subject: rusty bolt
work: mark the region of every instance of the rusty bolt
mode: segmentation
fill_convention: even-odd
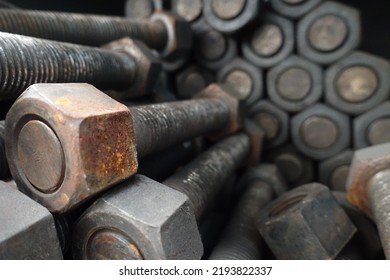
[[[386,60],[376,56],[361,52],[355,52],[339,61],[327,69],[325,73],[325,98],[327,103],[333,107],[343,112],[353,115],[358,115],[367,111],[380,104],[389,98],[390,90],[390,82],[388,78],[390,75],[390,63]]]
[[[191,99],[194,95],[202,90],[215,80],[214,75],[210,72],[205,69],[195,66],[191,66],[186,68],[177,74],[175,79],[176,85],[176,93],[180,98],[185,99]]]
[[[321,104],[316,104],[301,112],[293,117],[291,123],[291,134],[294,145],[301,152],[312,159],[321,160],[333,156],[350,146],[350,121],[348,116],[331,108]]]
[[[75,228],[73,253],[76,258],[97,259],[201,259],[203,249],[196,220],[200,218],[208,207],[215,201],[232,173],[241,166],[249,153],[249,138],[244,134],[239,134],[225,139],[210,148],[161,184],[145,177],[138,175],[114,189],[100,199],[84,213]]]
[[[347,183],[348,200],[353,204],[365,212],[368,216],[374,220],[378,228],[379,233],[386,258],[390,260],[390,231],[389,200],[390,196],[389,185],[389,176],[390,157],[389,152],[390,148],[390,144],[388,143],[361,149],[356,151],[353,158]]]
[[[329,158],[324,160],[319,163],[319,181],[325,185],[329,186],[330,189],[338,191],[346,191],[346,183],[350,169],[350,165],[352,160],[353,154],[353,150],[346,150],[339,153]]]
[[[59,241],[57,235],[53,217],[47,209],[11,187],[1,180],[0,185],[0,251],[0,259],[17,260],[27,259],[32,260],[63,259]]]
[[[25,193],[44,205],[52,212],[64,212],[111,186],[133,175],[138,169],[137,159],[171,146],[198,136],[218,131],[223,135],[230,134],[240,129],[240,115],[238,102],[218,86],[211,86],[202,91],[197,99],[186,101],[166,103],[128,108],[112,99],[92,86],[85,84],[38,84],[30,87],[14,104],[7,115],[6,130],[10,132],[6,137],[7,156],[11,172],[18,185]]]
[[[354,120],[353,134],[354,138],[354,149],[360,149],[369,146],[390,142],[390,136],[389,132],[390,126],[390,102],[386,101],[376,107],[357,117]]]
[[[277,259],[332,259],[336,257],[353,236],[356,232],[356,228],[333,196],[328,188],[318,183],[312,183],[294,189],[284,194],[269,204],[259,212],[256,224],[262,236]]]
[[[141,43],[126,39],[114,42],[101,49],[51,41],[0,32],[0,44],[4,54],[0,60],[0,65],[4,72],[2,76],[0,92],[0,99],[15,99],[29,86],[36,83],[88,82],[102,89],[113,89],[123,92],[118,96],[125,97],[133,97],[147,94],[155,84],[160,70],[160,65],[145,46]]]
[[[158,51],[160,56],[165,59],[171,61],[175,61],[181,58],[188,52],[191,47],[192,38],[189,24],[182,19],[172,14],[165,12],[156,12],[148,20],[134,19],[134,20],[118,17],[57,12],[18,10],[0,10],[0,30],[7,32],[60,41],[92,46],[99,46],[124,37],[128,37],[142,41],[149,47]]]
[[[242,41],[242,51],[243,55],[247,60],[260,67],[265,68],[269,68],[274,66],[286,59],[293,51],[295,38],[294,35],[294,26],[293,22],[289,20],[271,13],[267,13],[264,17],[261,24],[248,36]]]
[[[322,82],[323,79],[321,67],[303,58],[293,55],[268,71],[267,76],[267,90],[269,98],[280,108],[289,112],[298,112],[316,103],[322,96],[323,89]]]
[[[360,40],[361,32],[359,11],[346,5],[331,1],[326,1],[313,10],[299,21],[297,28],[297,33],[298,53],[303,56],[314,62],[327,65],[338,60],[359,46]]]
[[[229,221],[222,234],[222,236],[214,248],[209,258],[215,260],[256,260],[261,259],[262,252],[260,251],[262,240],[258,232],[254,223],[254,219],[256,215],[266,204],[272,200],[274,196],[279,195],[285,188],[284,183],[275,165],[261,164],[248,170],[243,176],[239,184],[245,189]]]
[[[323,1],[321,0],[271,0],[270,3],[273,9],[281,15],[295,19],[299,18],[303,16],[309,12],[317,6]]]

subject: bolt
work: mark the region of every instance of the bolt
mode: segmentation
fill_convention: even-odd
[[[239,185],[245,189],[229,221],[222,234],[222,236],[215,246],[209,258],[215,260],[255,260],[262,259],[262,254],[261,250],[262,239],[258,232],[254,223],[254,219],[257,213],[268,203],[274,198],[274,196],[280,194],[280,190],[285,188],[284,183],[275,166],[266,164],[262,164],[248,170],[243,176]]]
[[[206,210],[217,198],[231,174],[241,166],[249,154],[250,144],[249,138],[244,134],[237,134],[221,141],[203,153],[161,184],[145,177],[138,175],[117,187],[105,195],[83,214],[75,228],[73,253],[76,259],[81,258],[87,259],[108,258],[115,256],[126,258],[131,248],[136,248],[136,250],[143,259],[198,259],[202,256],[203,250],[198,227],[196,221],[202,217]],[[98,232],[102,230],[119,233],[118,237],[113,239],[106,247],[96,247],[104,240],[95,236],[94,232]],[[131,240],[131,247],[117,247],[121,240]]]
[[[330,189],[340,191],[346,191],[346,183],[350,169],[350,165],[352,160],[353,154],[353,150],[346,150],[342,152],[337,154],[336,155],[324,160],[319,163],[319,181],[324,184],[330,187]]]
[[[172,0],[171,3],[171,11],[175,13],[183,18],[187,21],[191,23],[193,23],[201,17],[203,8],[203,0]]]
[[[4,182],[0,181],[0,250],[0,259],[17,260],[27,259],[28,260],[63,259],[53,217],[47,209],[11,187]]]
[[[267,88],[269,98],[282,109],[292,113],[301,111],[317,102],[322,96],[323,89],[322,84],[323,75],[322,74],[322,69],[318,65],[300,57],[293,55],[288,58],[276,66],[270,69],[267,74]]]
[[[326,65],[336,62],[356,48],[357,48],[360,42],[361,31],[359,11],[348,6],[331,1],[327,1],[317,7],[300,20],[297,26],[297,33],[298,53],[301,55],[314,62]]]
[[[103,89],[115,89],[121,91],[123,96],[137,96],[147,94],[154,85],[160,66],[152,56],[148,49],[140,43],[125,39],[113,42],[101,49],[51,41],[0,32],[0,46],[3,50],[3,54],[0,59],[0,66],[3,72],[0,91],[1,95],[0,99],[14,99],[32,84],[39,83],[87,82]]]
[[[270,4],[275,11],[284,16],[289,17],[295,19],[297,19],[303,16],[309,12],[322,2],[322,0],[272,0],[274,1],[270,1]]]
[[[328,188],[318,183],[311,183],[294,189],[282,195],[262,209],[259,213],[256,225],[262,236],[277,259],[312,259],[316,260],[321,259],[334,259],[350,240],[356,232],[356,228],[333,196]]]
[[[7,115],[6,130],[10,132],[6,137],[7,156],[12,174],[19,187],[28,195],[44,205],[53,212],[64,212],[134,174],[138,168],[137,159],[179,143],[189,140],[201,135],[210,134],[215,138],[234,133],[240,128],[241,115],[238,101],[232,98],[222,86],[211,85],[198,94],[195,99],[129,108],[109,97],[92,86],[85,84],[38,84],[30,87],[14,104]]]
[[[173,61],[183,57],[189,50],[191,46],[191,35],[190,26],[185,21],[165,12],[155,12],[149,20],[137,19],[129,19],[117,17],[57,12],[18,10],[4,9],[0,11],[0,28],[3,32],[7,32],[53,40],[93,46],[100,46],[109,42],[120,39],[124,37],[128,37],[142,41],[149,47],[158,51],[161,57]]]
[[[176,85],[176,93],[180,98],[185,99],[189,99],[206,87],[215,80],[214,75],[207,70],[196,66],[190,66],[177,74],[175,79]]]
[[[294,26],[293,22],[289,20],[271,13],[267,13],[264,17],[262,24],[243,40],[241,48],[242,47],[243,56],[257,66],[264,68],[269,68],[278,64],[284,60],[293,52],[294,44]]]
[[[325,98],[327,103],[340,111],[353,115],[358,115],[364,113],[369,110],[382,103],[389,98],[390,88],[390,82],[388,78],[390,74],[390,63],[385,59],[369,54],[362,52],[353,52],[352,54],[339,61],[328,68],[325,73]]]
[[[377,226],[379,233],[386,258],[390,260],[390,230],[389,201],[390,195],[388,183],[389,181],[389,152],[390,144],[386,143],[355,151],[347,183],[348,200],[353,204],[365,212],[369,217],[373,219]]]

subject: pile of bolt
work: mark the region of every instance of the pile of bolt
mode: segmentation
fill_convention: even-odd
[[[0,10],[0,61],[1,77],[0,100],[10,100],[12,105],[0,127],[1,168],[0,199],[0,259],[328,259],[390,259],[390,194],[386,179],[390,165],[390,148],[386,128],[389,124],[387,99],[390,92],[390,64],[382,58],[356,50],[360,40],[359,11],[336,2],[316,0],[271,0],[267,3],[255,0],[128,0],[125,7],[127,18],[24,10],[14,7]]]

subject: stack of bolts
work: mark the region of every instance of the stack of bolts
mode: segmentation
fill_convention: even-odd
[[[258,259],[262,258],[295,259],[390,258],[389,190],[387,184],[390,119],[390,63],[385,59],[358,49],[362,37],[359,10],[334,1],[303,0],[127,0],[124,7],[125,17],[28,10],[0,1],[0,65],[3,73],[0,77],[0,102],[13,102],[5,120],[0,121],[0,179],[1,221],[9,230],[0,230],[0,259]],[[28,206],[26,213],[13,213],[13,222],[5,215],[11,202],[15,207]]]

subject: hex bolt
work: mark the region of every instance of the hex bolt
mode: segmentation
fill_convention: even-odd
[[[289,125],[289,118],[286,112],[281,110],[268,101],[263,100],[257,102],[250,108],[248,113],[248,117],[265,131],[265,146],[268,148],[273,148],[281,145],[286,142],[288,137]]]
[[[183,18],[187,21],[192,24],[199,20],[202,16],[203,10],[203,0],[171,0],[171,6],[170,8],[173,13],[175,13]]]
[[[333,196],[327,187],[317,183],[311,183],[294,189],[282,195],[266,206],[259,212],[256,224],[259,231],[269,247],[277,259],[300,259],[307,260],[332,259],[336,257],[355,234],[356,229],[352,222]]]
[[[346,150],[320,162],[318,166],[319,181],[323,184],[328,186],[331,190],[340,191],[346,191],[346,184],[353,156],[353,150]]]
[[[270,3],[271,7],[278,13],[282,15],[290,18],[297,19],[303,16],[309,12],[321,3],[324,0],[271,0]]]
[[[390,214],[389,203],[390,195],[388,183],[390,179],[389,166],[389,154],[390,144],[387,143],[358,150],[355,152],[351,166],[351,170],[347,182],[347,186],[348,200],[353,204],[365,212],[376,224],[378,229],[386,259],[390,259]]]
[[[2,180],[10,178],[10,173],[6,156],[5,139],[6,134],[5,125],[5,121],[0,121],[0,179],[2,179]]]
[[[231,174],[240,168],[249,154],[250,142],[246,135],[241,133],[222,140],[203,153],[161,184],[146,177],[138,175],[117,187],[95,202],[83,215],[76,226],[74,234],[73,250],[75,259],[96,259],[101,258],[112,259],[200,259],[203,253],[203,248],[196,220],[202,217],[205,211],[217,198]]]
[[[278,64],[287,58],[293,52],[295,41],[294,30],[294,26],[293,22],[287,19],[271,13],[267,13],[263,18],[261,24],[248,36],[243,40],[241,46],[243,55],[247,60],[260,67],[265,68],[269,68]]]
[[[390,126],[390,102],[386,101],[378,106],[355,118],[353,125],[354,147],[355,149],[359,149],[379,144],[390,142],[390,136],[389,132]]]
[[[276,165],[279,171],[283,176],[287,183],[289,189],[309,183],[314,181],[314,169],[315,165],[313,160],[303,155],[291,144],[287,144],[268,153],[265,157],[266,162],[270,162]]]
[[[199,92],[210,84],[215,81],[215,77],[214,77],[213,73],[203,68],[196,66],[191,66],[184,69],[177,74],[175,78],[176,92],[179,98],[184,99],[188,99],[192,98],[195,94]]]
[[[18,191],[7,185],[7,183],[0,181],[0,250],[0,259],[5,260],[18,260],[27,259],[32,260],[63,259],[63,258],[56,230],[53,217],[46,208],[37,203]]]
[[[195,43],[194,54],[196,62],[203,67],[210,70],[217,70],[224,66],[232,60],[238,56],[238,50],[236,40],[230,36],[222,33],[210,27],[204,20],[201,20],[193,26],[194,40]]]
[[[350,121],[348,116],[329,107],[321,104],[316,104],[301,112],[294,116],[291,121],[291,134],[292,140],[295,146],[300,152],[309,157],[316,160],[321,160],[333,156],[349,147],[350,143]]]
[[[205,18],[210,25],[215,29],[221,32],[226,33],[234,33],[239,31],[245,27],[254,20],[263,9],[264,3],[263,1],[251,0],[203,0],[203,13]]]
[[[189,24],[183,20],[171,14],[164,12],[156,12],[148,20],[106,16],[58,12],[4,9],[0,11],[0,30],[2,31],[46,39],[92,46],[99,46],[124,37],[128,37],[142,41],[149,47],[157,51],[162,58],[172,61],[182,58],[188,52],[191,47],[192,38]]]
[[[297,27],[297,44],[299,54],[314,62],[327,65],[335,62],[354,50],[360,43],[361,32],[360,19],[360,15],[358,10],[348,6],[332,1],[326,1],[313,10],[299,21]]]
[[[332,65],[325,71],[325,98],[327,103],[333,107],[343,112],[353,115],[359,115],[373,108],[389,98],[390,90],[390,82],[388,78],[390,75],[390,63],[385,59],[363,52],[353,52],[352,54]]]
[[[234,96],[234,97],[240,100],[243,100],[245,105],[248,107],[254,104],[258,100],[262,98],[263,94],[263,75],[260,69],[256,67],[250,63],[240,58],[236,58],[219,70],[217,74],[217,81],[224,84],[228,87],[233,89],[231,92],[238,95]]]
[[[320,66],[298,56],[293,55],[288,58],[276,66],[270,69],[267,74],[267,90],[269,98],[272,102],[282,109],[289,112],[298,112],[316,103],[322,96],[323,89],[322,82],[323,79],[322,70]]]
[[[285,187],[284,182],[277,170],[276,166],[267,164],[262,164],[248,170],[243,176],[240,183],[245,190],[236,206],[234,211],[229,221],[222,234],[222,236],[215,246],[209,258],[213,260],[255,260],[262,259],[261,244],[262,246],[262,239],[255,226],[254,219],[258,212],[277,195],[280,195]]]
[[[0,32],[0,46],[3,50],[3,54],[0,59],[0,66],[3,71],[0,92],[0,100],[15,99],[27,88],[31,85],[37,83],[87,82],[103,89],[114,89],[122,92],[119,96],[137,96],[144,95],[149,92],[156,82],[156,77],[161,69],[160,65],[145,46],[140,43],[127,39],[113,42],[101,49],[51,41]]]
[[[7,157],[11,172],[20,189],[53,212],[64,212],[97,194],[136,173],[138,165],[137,159],[171,146],[194,138],[198,136],[217,133],[222,136],[232,134],[240,129],[240,114],[239,103],[221,87],[212,85],[202,91],[196,99],[128,108],[90,85],[86,84],[39,84],[31,86],[14,104],[6,117],[6,148]]]

